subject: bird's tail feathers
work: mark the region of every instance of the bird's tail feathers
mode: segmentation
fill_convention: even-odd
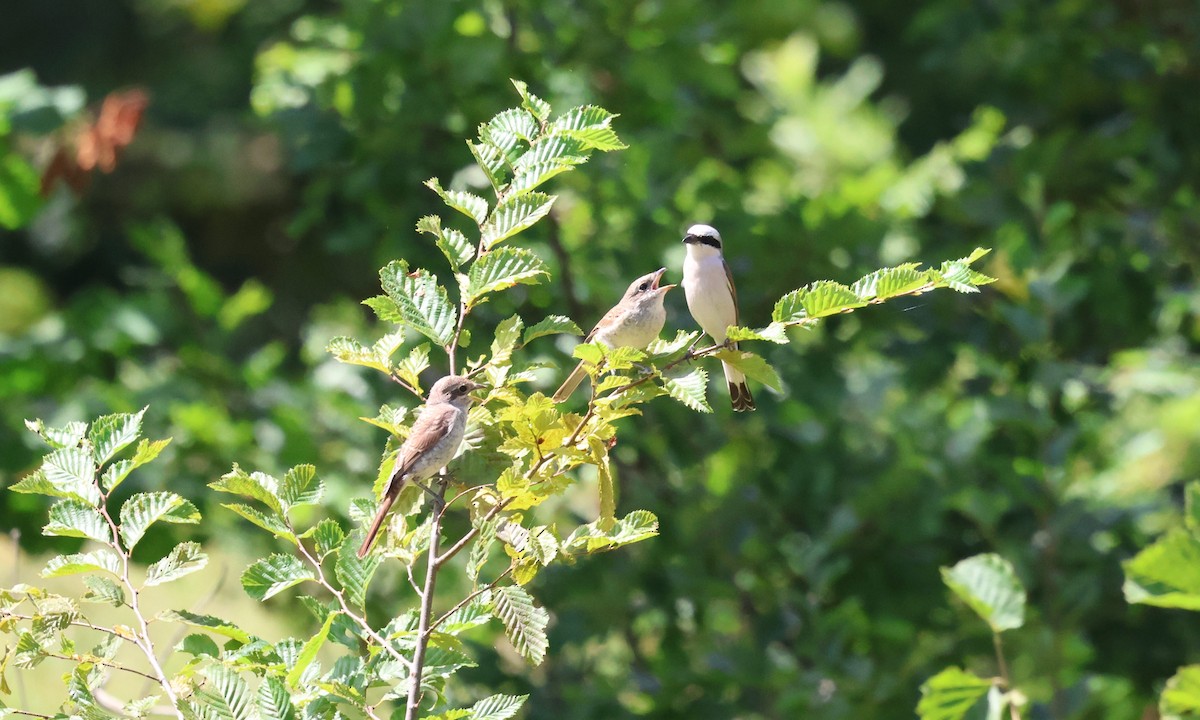
[[[556,403],[561,403],[567,400],[575,391],[587,374],[582,361],[581,361],[553,395],[553,401]]]
[[[382,499],[380,507],[375,517],[357,554],[358,558],[362,559],[369,553],[374,542],[388,516],[390,509],[399,493],[387,492]]]
[[[746,382],[745,375],[732,366],[726,363],[722,363],[724,374],[727,382],[733,409],[738,412],[755,410],[756,408],[752,395]]]

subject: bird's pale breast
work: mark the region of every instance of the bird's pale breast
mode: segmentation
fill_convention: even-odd
[[[682,284],[689,310],[701,328],[718,342],[725,340],[727,326],[735,324],[737,317],[736,307],[728,285],[729,281],[722,257],[718,255],[697,259],[689,256],[685,259]]]

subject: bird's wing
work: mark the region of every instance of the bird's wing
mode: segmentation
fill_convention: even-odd
[[[722,257],[722,264],[725,271],[728,289],[733,302],[734,310],[734,325],[739,325],[739,315],[737,294],[730,268]]]
[[[401,477],[409,472],[414,462],[446,435],[453,423],[457,409],[449,404],[425,408],[413,425],[408,437],[400,448],[393,472],[393,477]]]

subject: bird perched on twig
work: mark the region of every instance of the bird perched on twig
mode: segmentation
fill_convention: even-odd
[[[731,273],[722,253],[723,247],[722,239],[716,228],[698,223],[689,228],[683,240],[687,247],[682,284],[689,310],[699,326],[719,344],[726,341],[728,327],[739,323],[737,296]],[[752,411],[756,407],[743,373],[723,361],[722,366],[729,390],[733,409],[737,411]]]
[[[432,386],[426,403],[397,454],[392,473],[387,485],[378,511],[358,552],[358,557],[363,558],[368,554],[392,506],[406,482],[411,481],[428,491],[420,482],[432,476],[453,459],[463,439],[469,408],[473,400],[468,394],[483,386],[465,377],[450,375],[440,379]]]
[[[662,268],[637,279],[631,284],[618,304],[608,311],[585,339],[584,343],[598,341],[611,348],[628,346],[641,350],[657,339],[665,323],[666,313],[663,302],[666,292],[676,285],[659,285],[666,268]],[[587,374],[582,360],[552,397],[557,404],[565,401],[575,390]]]

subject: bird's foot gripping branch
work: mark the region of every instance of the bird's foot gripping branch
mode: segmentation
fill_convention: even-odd
[[[701,365],[681,374],[679,365],[715,358],[751,380],[779,389],[779,376],[763,357],[737,345],[787,344],[789,329],[888,299],[946,287],[970,293],[990,279],[969,268],[985,251],[924,271],[914,264],[879,270],[848,286],[824,280],[783,295],[763,328],[730,326],[721,342],[694,351],[699,333],[683,330],[663,341],[661,270],[643,292],[657,294],[632,332],[599,332],[573,352],[592,387],[583,412],[569,412],[531,385],[538,379],[529,348],[555,334],[582,334],[575,320],[556,314],[527,323],[518,313],[491,325],[477,309],[515,286],[547,281],[548,266],[514,241],[549,213],[557,198],[539,190],[547,181],[586,162],[592,153],[624,148],[611,126],[613,114],[588,105],[555,116],[549,105],[515,82],[522,103],[483,124],[469,150],[487,180],[486,195],[427,182],[453,214],[421,218],[416,227],[444,254],[448,275],[393,260],[379,272],[383,293],[366,301],[390,331],[368,346],[349,338],[333,338],[328,348],[339,360],[382,372],[426,407],[420,414],[386,404],[370,422],[388,433],[372,495],[349,503],[349,525],[320,514],[325,488],[312,465],[295,466],[280,478],[236,466],[208,487],[234,498],[223,506],[275,537],[280,550],[254,562],[240,576],[244,591],[261,602],[291,592],[313,617],[314,633],[303,638],[267,638],[230,620],[182,608],[150,617],[139,600],[146,590],[204,568],[206,558],[197,542],[183,542],[149,567],[143,581],[131,569],[130,553],[148,527],[157,522],[198,523],[201,515],[191,501],[171,492],[139,492],[119,504],[111,494],[133,469],[153,459],[167,443],[138,441],[143,414],[110,416],[57,429],[30,424],[52,448],[40,469],[11,489],[55,497],[45,534],[83,538],[94,545],[84,552],[55,557],[42,576],[81,575],[78,597],[55,596],[26,584],[0,594],[0,630],[14,637],[0,662],[0,693],[8,690],[2,672],[54,661],[69,665],[61,712],[88,717],[159,712],[192,718],[388,716],[399,705],[409,720],[430,712],[441,718],[511,718],[526,698],[502,694],[453,704],[445,690],[457,670],[476,664],[462,636],[502,632],[520,655],[535,666],[547,655],[549,614],[525,589],[544,567],[651,538],[659,520],[645,509],[618,515],[609,450],[618,433],[616,421],[639,413],[638,405],[665,394],[696,410],[707,411],[707,372]],[[538,505],[567,491],[587,466],[599,481],[596,519],[574,527],[538,516]],[[139,697],[115,697],[106,685],[110,675],[131,673],[145,677],[154,689]],[[90,619],[80,601],[114,604],[128,618],[106,626]],[[185,639],[170,649],[149,631],[150,623],[186,627]],[[75,645],[73,634],[99,630],[104,640],[93,649]],[[135,660],[114,660],[122,644],[139,650]],[[442,379],[426,396],[422,379],[427,370]],[[455,471],[454,480],[436,469],[447,462]],[[375,517],[380,537],[367,539]],[[391,563],[401,572],[377,572]]]

